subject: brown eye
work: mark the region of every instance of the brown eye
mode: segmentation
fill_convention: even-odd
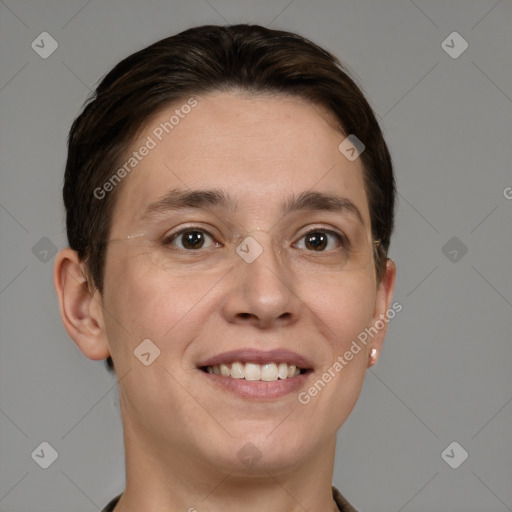
[[[315,229],[305,234],[300,240],[305,240],[302,244],[300,242],[297,244],[298,248],[305,248],[311,251],[320,252],[324,252],[327,247],[334,249],[343,245],[343,237],[338,233],[328,230],[323,230]]]
[[[198,249],[203,246],[205,241],[205,237],[203,233],[199,231],[190,231],[180,235],[181,240],[184,247],[188,249]]]
[[[213,241],[213,237],[207,232],[201,229],[187,229],[171,235],[163,241],[163,245],[172,245],[184,250],[196,250],[210,247],[213,245],[210,241],[210,245],[204,245],[208,244],[208,240]]]
[[[328,238],[325,233],[317,232],[313,232],[306,235],[305,240],[306,240],[305,244],[308,249],[318,250],[322,250],[326,247],[328,242]]]

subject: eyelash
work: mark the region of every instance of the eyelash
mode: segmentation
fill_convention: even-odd
[[[309,235],[313,233],[324,233],[335,237],[343,248],[349,248],[349,242],[346,236],[321,226],[309,230],[301,236],[299,240],[301,240]],[[173,241],[179,237],[179,236],[189,232],[200,232],[205,234],[213,240],[215,240],[214,236],[206,230],[199,227],[191,226],[183,229],[164,238],[161,243],[166,247],[171,246]],[[197,249],[183,249],[179,247],[173,247],[177,250],[183,252],[198,252],[203,248]],[[329,251],[311,251],[310,252],[331,252]]]

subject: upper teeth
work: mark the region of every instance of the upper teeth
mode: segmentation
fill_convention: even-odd
[[[264,364],[233,362],[231,365],[223,364],[207,367],[208,373],[234,378],[254,381],[258,380],[267,381],[275,381],[279,379],[284,379],[296,376],[300,374],[300,368],[294,365],[289,365],[286,363],[270,363]]]

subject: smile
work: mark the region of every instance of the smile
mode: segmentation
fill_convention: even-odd
[[[243,348],[220,353],[198,362],[197,368],[204,377],[217,389],[224,390],[241,398],[259,401],[273,400],[298,391],[303,388],[314,372],[312,362],[305,356],[284,348],[264,351],[251,348]]]
[[[261,364],[250,362],[243,363],[238,360],[230,364],[224,364],[202,367],[201,369],[211,374],[233,379],[243,379],[249,381],[261,381],[270,382],[295,377],[307,371],[293,364],[272,362]]]

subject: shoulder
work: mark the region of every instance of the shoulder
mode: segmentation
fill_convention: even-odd
[[[332,487],[333,493],[333,497],[337,505],[340,512],[357,512],[357,511],[343,496],[334,486]]]
[[[121,494],[120,494],[114,498],[108,503],[104,509],[102,509],[102,512],[113,512],[114,508],[117,504],[121,496]]]
[[[333,493],[333,497],[337,505],[340,512],[358,512],[343,496],[333,485],[332,489]],[[114,508],[117,504],[121,496],[121,494],[111,500],[101,512],[113,512]]]

